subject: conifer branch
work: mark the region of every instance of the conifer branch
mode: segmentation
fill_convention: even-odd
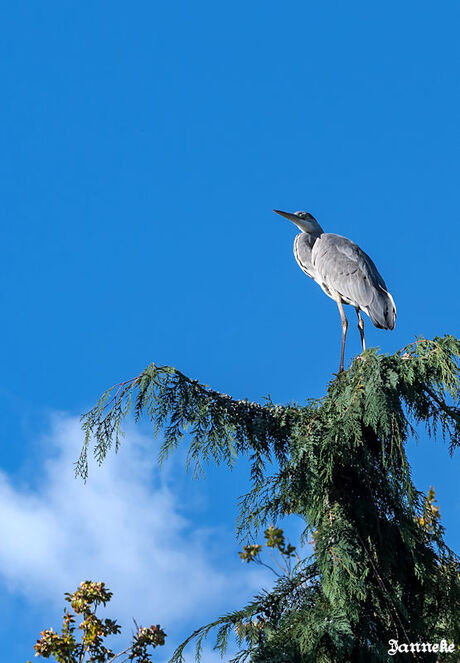
[[[297,411],[295,407],[274,405],[270,401],[264,405],[246,400],[236,400],[225,394],[213,390],[186,376],[175,368],[151,364],[137,377],[113,386],[102,395],[95,407],[82,417],[82,426],[85,433],[85,438],[80,457],[76,465],[76,474],[86,479],[88,471],[88,449],[90,441],[94,440],[94,455],[98,463],[102,463],[112,446],[117,450],[122,436],[121,424],[129,413],[133,413],[136,422],[144,412],[154,424],[155,431],[164,430],[164,441],[160,451],[160,463],[164,460],[188,431],[191,438],[187,464],[192,466],[195,474],[203,473],[202,463],[213,459],[216,463],[225,462],[232,466],[238,454],[251,452],[253,476],[261,476],[265,461],[270,460],[273,453],[277,458],[284,453],[290,428],[296,419]]]

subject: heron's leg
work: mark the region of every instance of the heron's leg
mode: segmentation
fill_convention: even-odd
[[[344,355],[346,335],[348,326],[348,322],[340,298],[338,298],[335,300],[338,306],[341,318],[342,328],[342,336],[341,355],[339,371],[340,374],[343,370],[344,360]]]
[[[360,333],[362,343],[363,353],[366,349],[366,345],[364,333],[364,322],[360,314],[360,308],[355,308],[358,318],[358,326]]]

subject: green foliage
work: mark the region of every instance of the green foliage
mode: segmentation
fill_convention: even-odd
[[[415,642],[460,641],[460,595],[458,558],[445,546],[440,519],[433,514],[433,498],[415,490],[404,445],[421,423],[430,435],[444,437],[452,453],[459,443],[460,341],[451,336],[431,340],[420,339],[392,356],[378,354],[373,348],[355,359],[350,368],[330,382],[325,396],[304,406],[248,403],[211,390],[173,369],[151,365],[139,377],[109,390],[82,420],[87,437],[76,471],[86,478],[88,447],[93,439],[96,459],[101,463],[113,443],[118,446],[121,422],[132,409],[137,419],[144,412],[165,435],[160,458],[164,459],[188,432],[188,461],[198,473],[209,460],[232,466],[237,455],[250,456],[252,488],[242,499],[237,535],[250,546],[261,527],[293,513],[305,522],[304,539],[313,538],[312,558],[298,561],[291,573],[279,577],[272,592],[259,594],[246,608],[227,615],[194,633],[175,653],[173,661],[182,661],[183,647],[194,637],[200,645],[211,629],[217,628],[217,649],[224,651],[229,635],[234,632],[242,648],[236,660],[291,662],[387,661],[388,641]],[[276,459],[278,468],[274,475],[266,476],[266,467]],[[435,661],[429,654],[412,660]],[[269,540],[280,543],[279,532]]]
[[[81,642],[75,638],[76,620],[73,613],[64,608],[63,625],[60,635],[51,628],[40,632],[41,637],[34,647],[36,656],[47,658],[53,656],[57,663],[110,663],[116,659],[123,661],[134,661],[138,663],[150,663],[151,658],[148,652],[149,647],[154,648],[164,644],[166,635],[159,625],[147,627],[139,627],[132,640],[130,647],[117,654],[105,646],[104,639],[111,635],[120,634],[121,627],[113,620],[108,618],[102,619],[96,616],[96,611],[99,605],[105,606],[110,600],[112,595],[103,582],[86,581],[81,583],[78,589],[72,594],[66,593],[65,598],[72,608],[75,614],[81,616],[81,621],[78,627],[81,631]]]

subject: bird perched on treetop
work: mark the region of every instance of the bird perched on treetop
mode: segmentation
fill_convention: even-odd
[[[373,261],[356,243],[342,236],[330,233],[325,233],[314,217],[309,212],[301,211],[293,213],[276,210],[273,211],[293,222],[301,231],[294,239],[294,256],[301,269],[311,278],[317,282],[325,293],[337,303],[342,321],[342,341],[339,374],[343,369],[345,343],[348,323],[342,304],[352,305],[355,309],[358,317],[358,326],[364,351],[366,347],[364,333],[364,323],[360,313],[362,311],[368,315],[375,326],[382,329],[393,329],[395,325],[396,311],[395,303]]]

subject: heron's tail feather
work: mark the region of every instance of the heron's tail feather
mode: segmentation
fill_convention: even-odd
[[[377,328],[394,330],[396,315],[396,308],[393,298],[390,293],[381,287],[376,291],[372,302],[368,307],[367,311],[370,318],[373,323]]]

